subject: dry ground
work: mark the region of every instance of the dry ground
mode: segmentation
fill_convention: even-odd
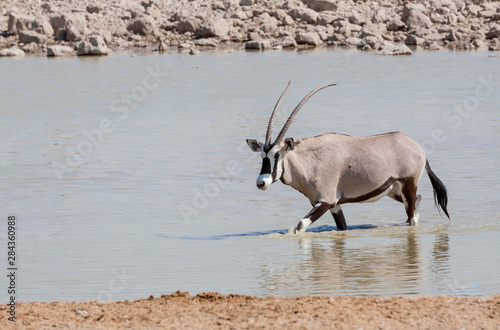
[[[192,297],[189,293],[178,292],[161,297],[119,302],[60,302],[42,303],[38,302],[20,303],[16,306],[17,319],[15,325],[7,320],[8,315],[6,303],[0,305],[0,329],[16,328],[31,329],[56,328],[113,329],[124,328],[144,329],[159,328],[186,328],[249,329],[257,328],[280,329],[302,329],[323,328],[358,329],[500,329],[500,294],[487,297],[455,297],[447,296],[395,297],[388,298],[378,297],[352,297],[346,296],[334,297],[262,298],[240,295],[231,295],[225,296],[218,293],[202,293]]]

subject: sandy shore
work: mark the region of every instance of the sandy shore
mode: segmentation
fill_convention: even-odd
[[[162,295],[161,297],[119,302],[58,302],[44,303],[34,302],[17,304],[15,327],[30,329],[59,328],[109,329],[128,328],[214,328],[231,329],[262,328],[285,329],[309,328],[372,329],[378,328],[389,329],[500,329],[500,294],[488,297],[461,297],[441,296],[401,297],[351,297],[347,296],[333,297],[263,298],[241,295],[222,295],[218,293],[202,293],[192,297],[189,293],[177,292],[170,295]],[[0,329],[14,328],[12,322],[8,321],[7,304],[0,304]]]

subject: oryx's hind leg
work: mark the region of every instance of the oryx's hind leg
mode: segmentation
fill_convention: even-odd
[[[406,212],[408,217],[407,223],[412,226],[418,224],[419,218],[418,209],[421,199],[420,195],[416,194],[417,188],[417,183],[414,179],[410,178],[398,183],[394,188],[388,195],[388,196],[397,201],[404,203]]]
[[[337,228],[339,231],[343,231],[347,230],[347,227],[343,212],[340,205],[338,205],[330,209],[330,211],[335,221]]]
[[[318,219],[327,211],[332,208],[333,205],[325,202],[320,202],[315,205],[314,206],[310,212],[300,221],[295,229],[295,233],[302,232],[304,232],[308,226],[314,222]]]

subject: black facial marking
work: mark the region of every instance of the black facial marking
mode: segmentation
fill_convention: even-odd
[[[277,171],[278,161],[279,157],[279,153],[276,153],[274,159],[275,157],[274,162],[275,160],[274,164],[274,168],[272,173],[273,182],[276,181]]]
[[[260,175],[265,174],[270,174],[271,172],[271,163],[268,157],[264,157],[266,158],[263,158],[262,166],[261,170]]]

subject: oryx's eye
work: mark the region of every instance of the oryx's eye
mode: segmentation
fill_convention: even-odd
[[[274,157],[275,163],[277,161],[279,157],[279,153],[276,153]]]

